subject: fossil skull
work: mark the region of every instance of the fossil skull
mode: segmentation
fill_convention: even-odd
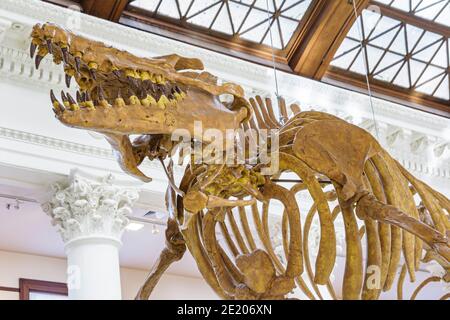
[[[177,129],[187,130],[193,138],[195,121],[201,121],[203,129],[212,128],[222,130],[238,128],[243,120],[249,116],[248,104],[244,98],[242,88],[232,83],[217,84],[217,78],[209,73],[195,70],[203,70],[203,65],[200,60],[182,57],[176,54],[154,58],[141,58],[98,42],[79,36],[50,23],[33,26],[30,54],[35,57],[36,69],[46,55],[51,54],[55,64],[63,64],[66,77],[66,83],[69,88],[73,77],[79,87],[75,98],[69,93],[61,92],[62,103],[56,97],[52,90],[50,94],[54,112],[57,119],[67,126],[94,131],[104,134],[117,153],[120,165],[129,173],[145,181],[150,181],[137,167],[148,154],[145,153],[154,147],[159,147],[161,139],[166,140]],[[133,134],[142,135],[136,143],[132,143],[128,137]],[[222,102],[221,96],[233,97],[232,102]],[[141,144],[147,140],[157,142],[154,146]]]

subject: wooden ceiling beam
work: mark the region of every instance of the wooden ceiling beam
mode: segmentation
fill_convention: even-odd
[[[391,84],[371,77],[370,80],[371,89],[374,96],[397,103],[401,104],[423,111],[445,117],[450,119],[450,107],[447,101],[417,92],[411,89],[408,89]],[[367,94],[367,86],[365,76],[353,72],[340,69],[336,67],[330,67],[323,79],[324,82],[354,90],[362,93]]]
[[[115,22],[118,22],[123,12],[129,1],[130,0],[81,0],[81,5],[84,13]]]
[[[439,34],[447,38],[450,38],[450,28],[446,26],[423,18],[416,15],[412,13],[403,11],[372,0],[370,4],[378,8],[381,15],[389,17],[396,20],[402,21],[406,23],[425,30]]]
[[[344,39],[356,19],[352,2],[348,0],[336,0],[332,1],[326,0],[317,0],[312,13],[309,17],[301,33],[299,33],[295,44],[290,52],[288,52],[287,57],[290,66],[294,73],[307,77],[320,80],[326,72],[330,63],[333,58],[335,53]],[[358,15],[365,8],[369,5],[369,0],[354,0],[356,5]]]
[[[284,54],[284,50],[276,49],[272,52],[271,48],[263,45],[246,40],[237,36],[229,35],[207,28],[189,23],[185,21],[153,13],[141,8],[129,5],[123,13],[121,20],[122,24],[141,30],[210,50],[259,64],[272,67],[275,59],[275,64],[278,69],[288,72],[292,72],[288,64]]]

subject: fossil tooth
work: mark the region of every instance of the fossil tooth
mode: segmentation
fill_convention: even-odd
[[[154,96],[156,100],[159,100],[162,95],[164,95],[164,91],[160,85],[155,85],[155,87]]]
[[[85,103],[84,101],[84,103],[87,108],[91,109],[95,109],[94,103],[89,92],[87,90],[84,96]]]
[[[97,80],[97,76],[96,71],[95,69],[89,69],[89,72],[90,76],[93,80]]]
[[[122,99],[124,98],[116,98],[115,100],[115,104],[120,107],[125,107],[126,105],[124,100]]]
[[[61,48],[62,56],[64,64],[68,64],[69,62],[68,50],[67,47],[63,47]]]
[[[64,106],[67,108],[71,107],[70,106],[69,100],[68,99],[64,92],[65,91],[61,91],[61,97],[63,101]]]
[[[146,71],[142,71],[140,74],[141,79],[143,82],[148,81],[151,79],[150,74]]]
[[[54,94],[53,90],[50,90],[50,96],[52,103],[57,102],[57,100]]]
[[[103,89],[100,85],[98,88],[99,105],[103,106],[104,107],[109,107],[111,106],[105,98],[105,94]]]
[[[65,76],[65,82],[67,87],[70,88],[71,78],[72,78],[71,75],[67,74]]]
[[[86,100],[86,102],[84,102],[84,105],[89,109],[95,109],[95,105],[93,101],[91,100]]]
[[[168,104],[170,104],[170,102],[166,96],[165,95],[161,95],[161,96],[158,101],[157,104],[158,107],[162,109],[165,109]]]
[[[150,106],[152,104],[154,105],[158,103],[156,101],[151,95],[147,95],[144,99],[141,100],[142,105],[146,106]]]
[[[70,94],[71,93],[67,93],[67,96],[69,101],[71,105],[73,104],[77,104],[75,100]]]
[[[95,81],[97,77],[96,71],[98,68],[98,64],[95,62],[89,62],[88,65],[90,75]]]
[[[77,56],[74,58],[75,62],[75,68],[78,74],[80,72],[81,66],[81,58]]]
[[[89,92],[86,92],[85,95],[85,101],[91,101],[92,100]]]
[[[79,104],[83,102],[83,99],[81,94],[78,90],[76,93],[76,99]]]
[[[160,75],[156,75],[155,77],[156,83],[161,84],[165,84],[165,79]]]
[[[141,103],[139,99],[136,95],[131,95],[129,98],[131,106],[132,105],[141,105]]]
[[[171,90],[171,94],[177,101],[181,101],[185,96],[185,95],[178,86],[176,86]]]
[[[56,98],[54,93],[53,90],[50,90],[50,96],[53,107],[56,114],[58,114],[63,111],[64,111],[64,108],[59,102]]]
[[[37,45],[35,43],[31,42],[30,49],[30,57],[33,58],[36,51]]]
[[[36,54],[35,61],[35,65],[36,69],[40,69],[39,68],[41,62],[44,57],[45,56],[42,56],[38,54],[37,56]]]
[[[49,39],[47,39],[46,42],[47,48],[49,53],[52,54],[53,52],[52,41]]]
[[[97,87],[98,95],[99,99],[101,100],[105,100],[105,94],[103,88],[100,86]]]
[[[115,100],[115,105],[116,105],[120,107],[124,107],[126,105],[124,100],[121,95],[121,94],[119,90],[117,98]]]

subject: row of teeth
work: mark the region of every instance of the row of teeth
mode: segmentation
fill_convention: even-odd
[[[33,38],[33,39],[30,45],[30,55],[32,59],[35,56],[35,68],[39,69],[40,64],[46,55],[54,53],[55,48],[61,50],[61,58],[64,65],[64,69],[66,73],[66,84],[70,87],[70,78],[76,74],[74,73],[80,74],[85,62],[82,62],[83,52],[78,52],[73,54],[71,53],[67,44],[61,44],[55,43],[48,39],[44,42],[38,38]],[[132,85],[137,87],[141,86],[145,83],[150,84],[156,84],[163,85],[167,84],[167,80],[161,75],[155,74],[145,71],[139,71],[128,69],[123,71],[112,68],[111,72],[119,78],[122,77],[126,77]],[[98,63],[92,61],[85,64],[89,72],[90,77],[94,80],[97,80]],[[74,69],[69,64],[70,60],[74,60]],[[59,64],[61,61],[57,60],[55,55],[55,63]],[[35,54],[37,49],[37,54]]]
[[[132,93],[128,98],[128,104],[148,106],[154,106],[164,109],[168,106],[174,105],[186,97],[185,93],[177,86],[173,86],[160,75],[152,74],[146,71],[137,71],[128,69],[124,71],[118,70],[113,70],[112,73],[119,79],[127,79],[131,92],[140,92],[137,94]],[[91,100],[88,90],[84,92],[77,92],[77,100],[62,91],[61,97],[63,101],[62,105],[56,98],[53,92],[50,94],[54,108],[58,112],[66,110],[77,110],[81,108],[85,108],[92,109],[96,106],[107,107],[111,107],[110,102],[119,107],[125,106],[126,102],[121,96],[119,91],[117,98],[114,101],[105,99],[104,90],[100,86],[96,88],[98,97],[95,101]],[[71,55],[66,45],[56,46],[61,51],[61,55],[66,75],[65,80],[67,87],[70,87],[71,79],[76,73],[80,77],[82,63],[81,58],[82,54]],[[50,40],[46,40],[46,45],[42,45],[40,38],[34,38],[30,47],[30,56],[33,58],[37,50],[38,51],[35,58],[35,66],[37,70],[42,60],[48,53],[53,54],[55,48],[55,44]],[[97,80],[97,73],[98,65],[94,61],[87,64],[89,75],[93,80]],[[69,63],[69,59],[73,59],[75,68],[73,69]],[[80,84],[81,90],[86,89]],[[57,64],[61,61],[55,61]]]
[[[66,110],[75,111],[80,110],[80,108],[89,109],[94,109],[97,107],[108,108],[113,107],[104,96],[103,89],[98,86],[98,99],[94,100],[91,99],[89,92],[76,91],[76,100],[68,93],[61,91],[61,95],[62,103],[59,102],[54,93],[53,90],[50,90],[50,97],[54,110],[57,114]],[[163,110],[169,106],[174,106],[185,97],[185,93],[175,91],[172,99],[162,94],[157,102],[151,95],[148,95],[144,98],[139,99],[136,95],[131,95],[127,98],[128,102],[120,95],[120,91],[114,102],[114,107],[124,107],[127,105],[155,106]]]

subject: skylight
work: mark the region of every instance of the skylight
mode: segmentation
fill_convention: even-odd
[[[450,0],[376,0],[376,2],[407,12],[419,17],[450,27]]]
[[[277,49],[284,49],[290,41],[312,1],[312,0],[229,0],[134,0],[131,5],[150,11],[155,14],[172,18],[231,36],[237,37],[257,43],[269,46],[273,45]],[[271,27],[271,35],[268,28]]]
[[[449,90],[450,50],[449,38],[443,35],[420,28],[411,24],[384,16],[374,11],[364,10],[357,23],[353,25],[347,36],[336,53],[331,65],[355,73],[365,75],[366,71],[364,56],[368,62],[368,73],[370,78],[380,80],[407,89],[444,100],[449,100],[450,88]],[[449,7],[450,1],[409,1],[405,0],[391,1],[380,1],[402,10],[410,10],[414,8],[414,15],[434,8],[435,15],[430,14],[428,18],[433,21],[439,18]],[[360,50],[360,31],[358,27],[361,23],[364,50]],[[425,7],[424,2],[430,4]],[[449,13],[446,20],[450,18]],[[449,21],[444,21],[447,25]]]

